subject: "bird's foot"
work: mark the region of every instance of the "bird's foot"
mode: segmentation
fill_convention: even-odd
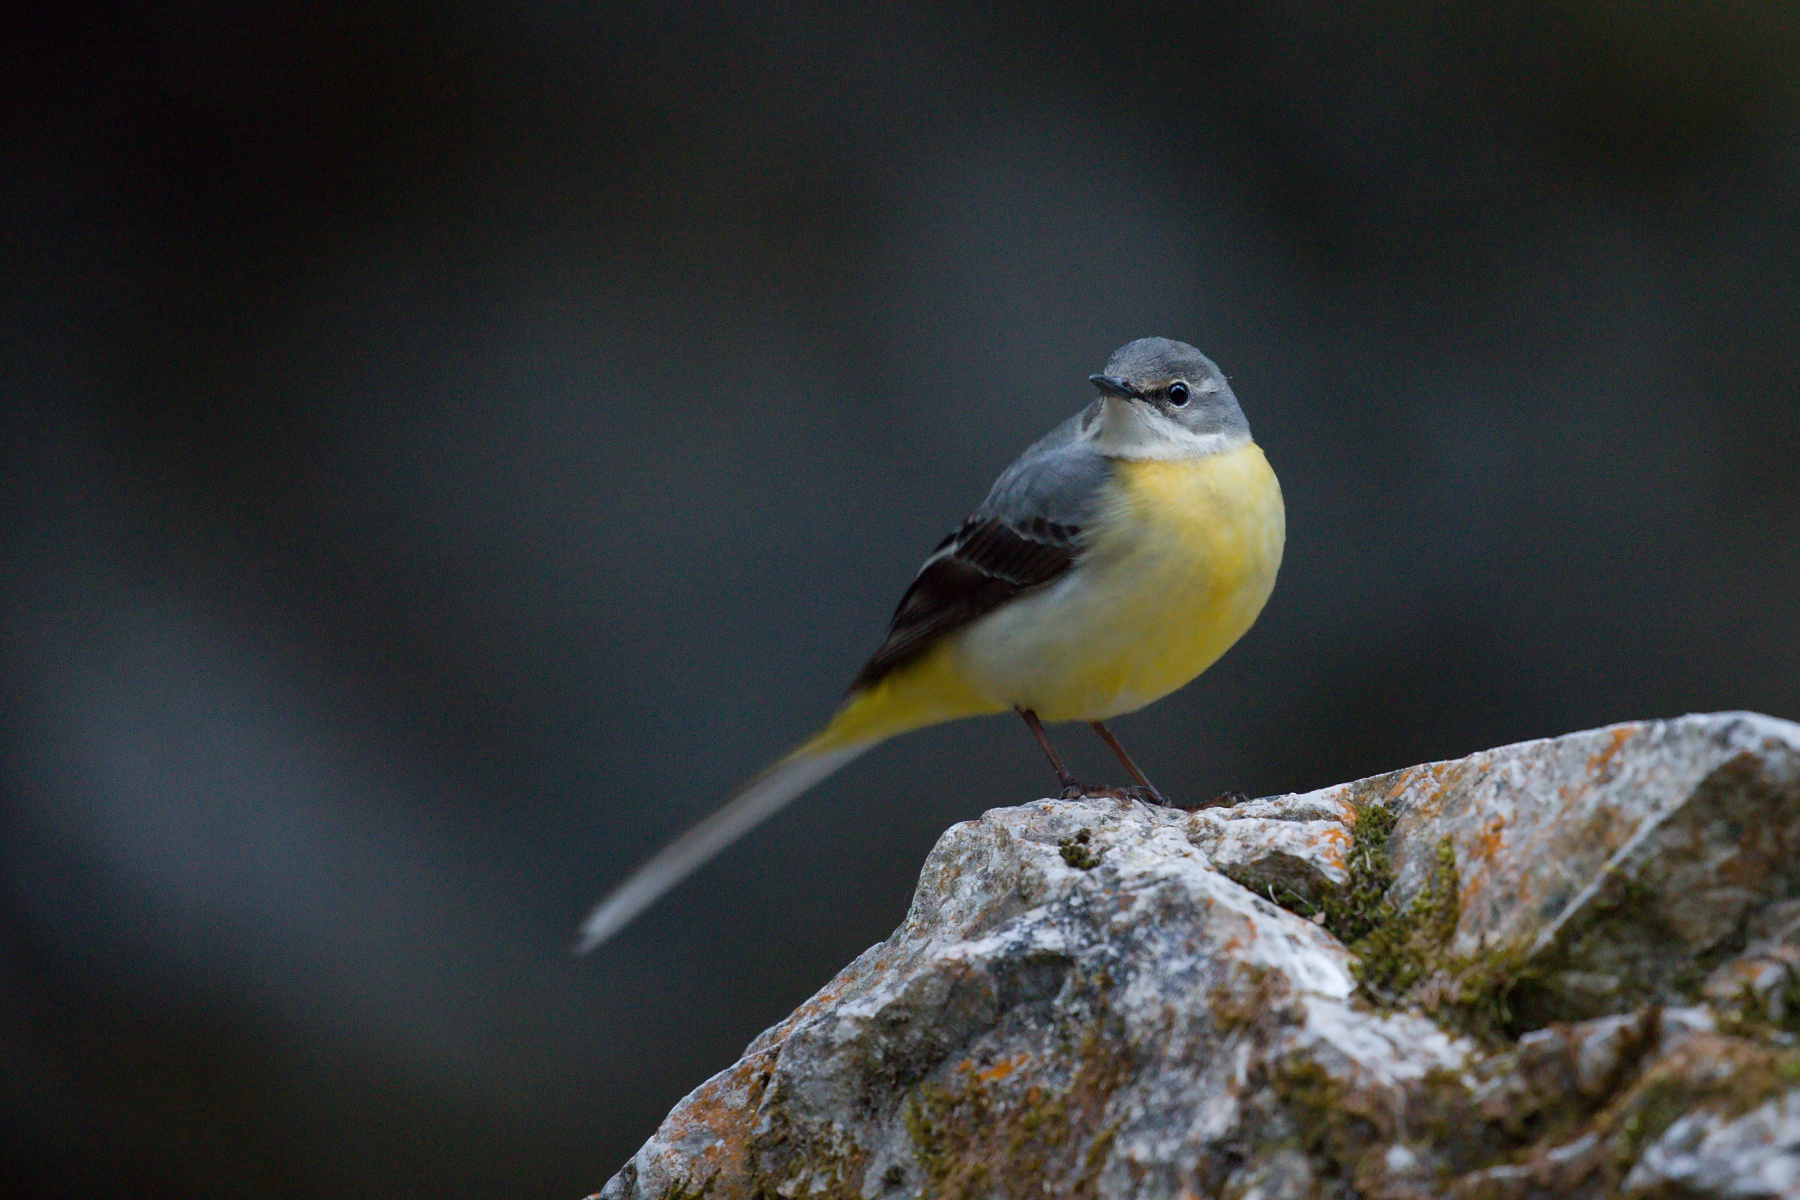
[[[1199,811],[1203,809],[1219,807],[1233,807],[1248,802],[1251,798],[1245,793],[1233,790],[1222,793],[1210,800],[1185,811]]]
[[[1074,782],[1065,786],[1059,794],[1059,799],[1070,800],[1108,799],[1125,800],[1129,799],[1123,789],[1108,785],[1096,785]]]
[[[1062,790],[1058,798],[1068,800],[1091,799],[1113,799],[1125,804],[1137,801],[1156,806],[1167,806],[1167,802],[1155,789],[1138,786],[1095,785],[1072,783]]]

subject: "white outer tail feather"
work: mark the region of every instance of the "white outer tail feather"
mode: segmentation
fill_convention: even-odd
[[[598,904],[582,923],[574,949],[577,954],[585,954],[605,942],[669,890],[768,817],[876,744],[871,741],[811,754],[800,751],[773,766],[746,785],[724,805],[659,852]]]

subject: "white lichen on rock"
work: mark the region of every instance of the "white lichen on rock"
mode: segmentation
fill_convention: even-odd
[[[1633,724],[1499,749],[1311,793],[1189,813],[1110,801],[1040,801],[952,827],[932,851],[904,923],[681,1104],[601,1194],[606,1200],[795,1197],[1423,1197],[1800,1196],[1800,726],[1742,713]]]

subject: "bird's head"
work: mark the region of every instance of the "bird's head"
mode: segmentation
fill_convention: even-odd
[[[1102,372],[1089,377],[1102,394],[1100,440],[1114,444],[1123,455],[1149,457],[1183,457],[1188,454],[1212,452],[1248,438],[1249,426],[1225,377],[1215,363],[1188,344],[1154,336],[1133,341],[1115,351]]]

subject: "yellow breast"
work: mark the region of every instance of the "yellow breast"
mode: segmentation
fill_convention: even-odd
[[[960,677],[996,706],[1029,706],[1047,720],[1103,719],[1137,709],[1181,687],[1217,660],[1254,622],[1273,588],[1286,535],[1280,487],[1259,447],[1250,443],[1229,452],[1188,460],[1119,461],[1104,510],[1080,563],[1067,577],[976,622],[955,639],[952,649]]]

